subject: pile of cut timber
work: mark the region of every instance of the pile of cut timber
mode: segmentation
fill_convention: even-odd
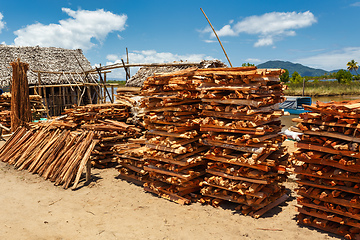
[[[148,148],[144,146],[143,142],[134,141],[132,146],[128,146],[128,149],[122,148],[114,147],[115,154],[117,158],[116,158],[119,165],[117,167],[119,174],[118,178],[122,179],[140,186],[142,186],[149,181],[148,172],[144,170],[144,166],[148,165],[148,162],[144,158],[145,152],[149,150]]]
[[[54,120],[33,124],[27,129],[23,127],[18,129],[2,148],[0,154],[0,160],[13,165],[20,170],[27,169],[31,172],[37,173],[45,178],[55,182],[56,185],[62,185],[67,189],[72,183],[75,189],[79,181],[82,172],[84,168],[90,161],[93,165],[102,167],[107,166],[112,162],[116,165],[116,160],[114,154],[114,147],[118,151],[131,149],[133,144],[127,141],[142,135],[141,129],[123,122],[129,117],[129,106],[122,104],[103,104],[101,105],[88,105],[66,110],[66,115]]]
[[[54,124],[65,127],[70,127],[74,129],[83,129],[97,131],[98,133],[95,137],[99,142],[94,149],[91,156],[91,162],[93,166],[100,168],[110,167],[116,165],[117,161],[114,155],[114,149],[118,151],[122,149],[128,149],[132,144],[128,143],[128,139],[140,137],[142,134],[142,130],[132,125],[129,125],[125,123],[129,117],[131,117],[130,108],[131,110],[131,104],[118,103],[116,104],[100,104],[81,106],[71,109],[66,109],[65,112],[66,116]]]
[[[305,109],[311,111],[300,115],[300,117],[292,120],[298,124],[290,130],[303,133],[301,140],[296,146],[300,149],[294,153],[295,158],[299,161],[295,171],[299,180],[298,196],[298,204],[302,205],[298,209],[298,220],[299,224],[310,226],[343,236],[348,239],[360,239],[360,150],[359,146],[360,142],[360,101],[342,101],[344,102],[317,103],[310,106],[305,106]]]
[[[279,184],[287,179],[285,169],[288,157],[282,145],[284,138],[280,133],[282,127],[280,119],[284,112],[279,110],[278,103],[283,101],[283,87],[278,76],[283,72],[279,69],[256,69],[256,67],[240,67],[233,68],[199,69],[198,73],[202,78],[202,83],[199,88],[201,90],[202,110],[201,132],[206,132],[201,140],[204,145],[211,146],[211,150],[204,156],[209,160],[206,171],[208,175],[201,184],[202,203],[208,203],[216,206],[222,201],[228,201],[238,204],[236,208],[243,214],[258,218],[272,208],[285,201],[288,197],[285,193],[285,188]]]
[[[40,120],[40,119],[45,111],[45,108],[42,102],[42,97],[39,95],[31,95],[29,96],[30,100],[30,103],[32,115],[33,120]],[[6,92],[0,95],[0,111],[10,111],[11,109],[11,93],[7,92]]]
[[[144,185],[145,190],[181,204],[190,204],[192,199],[190,193],[196,192],[200,189],[199,184],[203,179],[205,173],[206,163],[202,155],[208,148],[199,144],[199,105],[201,102],[197,88],[201,84],[202,80],[196,74],[198,68],[190,68],[188,69],[170,73],[160,74],[147,78],[142,89],[143,100],[142,105],[145,109],[146,143],[147,150],[143,151],[146,164],[143,168],[149,175],[149,182]]]
[[[2,110],[4,111],[0,111],[0,124],[10,130],[11,126],[11,111],[7,110]],[[6,130],[2,128],[1,127],[0,132],[1,130],[3,134],[8,134],[11,132]],[[0,135],[1,137],[1,133]]]
[[[72,131],[58,128],[58,127],[48,123],[34,129],[28,129],[25,127],[19,127],[10,138],[3,146],[0,150],[0,160],[9,164],[14,165],[16,169],[23,170],[27,169],[29,172],[36,173],[43,177],[52,181],[57,185],[62,185],[66,190],[71,184],[75,189],[79,181],[82,173],[87,164],[92,151],[98,141],[94,139],[95,131]]]

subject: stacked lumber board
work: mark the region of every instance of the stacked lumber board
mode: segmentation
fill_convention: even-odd
[[[56,122],[59,126],[68,127],[75,129],[83,129],[97,131],[98,133],[95,137],[99,142],[95,147],[90,157],[92,165],[99,168],[112,167],[117,165],[117,159],[115,158],[114,151],[121,151],[121,149],[129,149],[133,144],[128,143],[128,139],[140,137],[142,134],[142,129],[136,127],[125,123],[130,116],[131,103],[118,103],[116,104],[101,104],[81,106],[71,109],[66,109],[64,112],[65,116],[61,120]]]
[[[45,108],[42,102],[42,97],[39,95],[31,95],[29,96],[30,100],[30,104],[32,115],[33,120],[40,120],[40,119],[45,111]],[[7,92],[6,92],[0,95],[0,111],[10,111],[11,109],[11,93]]]
[[[298,162],[295,171],[297,175],[299,187],[296,192],[299,194],[298,201],[299,206],[297,209],[299,213],[298,218],[298,223],[304,225],[313,227],[333,233],[344,237],[348,239],[360,239],[360,151],[359,147],[360,141],[360,101],[348,101],[324,103],[318,102],[309,106],[303,107],[311,112],[301,114],[300,117],[292,120],[297,123],[296,127],[292,127],[291,130],[302,133],[301,140],[297,145],[299,149],[293,154]]]
[[[82,173],[85,168],[93,149],[98,141],[94,137],[96,133],[93,131],[71,131],[66,129],[62,129],[52,124],[47,123],[38,126],[32,129],[25,127],[19,127],[10,138],[3,146],[0,150],[0,160],[14,166],[20,170],[27,170],[30,172],[35,173],[51,181],[56,185],[61,185],[66,189],[72,185],[75,189],[80,180]]]
[[[133,142],[133,145],[128,147],[127,149],[123,148],[119,148],[115,147],[114,149],[117,161],[119,165],[117,167],[119,174],[118,178],[122,179],[140,186],[142,186],[149,181],[149,176],[148,172],[143,169],[148,163],[144,157],[146,151],[151,150],[144,146],[144,141],[141,143],[137,142]]]
[[[202,81],[197,75],[197,68],[191,68],[172,73],[158,74],[147,78],[142,89],[142,94],[144,98],[142,102],[142,106],[145,110],[144,124],[147,130],[145,146],[147,149],[142,153],[147,165],[142,167],[148,174],[149,178],[148,182],[144,184],[144,189],[157,195],[175,202],[182,204],[189,204],[193,200],[190,194],[199,191],[199,184],[203,179],[205,173],[206,163],[202,155],[208,148],[199,144],[199,105],[201,102],[197,88]]]
[[[4,111],[0,111],[0,124],[8,129],[12,128],[11,127],[11,111],[7,110],[2,110]],[[2,134],[8,134],[11,132],[1,128],[0,131],[2,131]],[[1,133],[0,135],[1,137]]]
[[[136,138],[142,135],[141,129],[125,123],[129,115],[129,106],[122,104],[102,104],[100,105],[90,105],[77,107],[73,109],[67,109],[66,114],[59,118],[48,121],[30,124],[27,129],[23,127],[18,129],[2,148],[0,154],[0,160],[13,165],[20,170],[27,169],[31,172],[37,173],[45,178],[55,182],[55,185],[63,185],[66,189],[72,184],[75,189],[79,181],[82,172],[84,168],[90,161],[95,166],[103,167],[108,166],[112,163],[117,164],[114,153],[114,147],[118,151],[130,149],[132,145],[127,140]]]
[[[285,170],[288,156],[285,150],[281,145],[284,140],[284,136],[280,134],[281,126],[280,117],[284,114],[279,109],[278,104],[284,100],[283,95],[284,86],[280,82],[279,75],[283,72],[279,69],[258,69],[254,67],[240,67],[242,68],[204,69],[198,71],[203,81],[199,87],[201,91],[200,97],[202,101],[202,120],[200,124],[200,132],[206,132],[201,140],[203,144],[211,147],[210,151],[206,153],[205,158],[209,161],[206,170],[208,175],[201,184],[202,203],[210,203],[217,206],[221,201],[229,201],[237,204],[236,209],[245,215],[249,215],[258,218],[272,208],[285,201],[288,197],[285,193],[285,188],[280,185],[287,177]]]

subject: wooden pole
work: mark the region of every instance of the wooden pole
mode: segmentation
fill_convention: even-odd
[[[123,59],[121,57],[122,64],[123,64],[126,75],[126,82],[129,78],[130,80],[129,72],[128,74],[127,67],[125,67],[125,63]]]
[[[115,86],[111,85],[111,89],[112,97],[111,102],[114,103],[114,97],[115,99],[114,94],[114,87]]]
[[[206,15],[202,8],[200,8],[200,9],[204,15],[212,29],[214,33],[217,38],[218,42],[219,42],[226,57],[231,67],[233,67],[223,46],[217,34],[210,21]]]
[[[104,91],[103,94],[104,92],[103,99],[103,103],[106,103],[106,94],[107,90],[106,85],[106,79],[107,81],[106,77],[106,73],[104,73],[104,79],[103,77],[104,82],[103,80],[104,85],[103,86]],[[109,96],[110,98],[110,95]]]

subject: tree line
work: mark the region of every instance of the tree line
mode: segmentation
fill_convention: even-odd
[[[297,72],[295,71],[290,78],[289,72],[286,68],[284,73],[280,76],[280,80],[285,83],[289,82],[294,84],[303,82],[304,79],[307,83],[307,81],[312,80],[317,81],[325,79],[337,79],[338,82],[347,84],[353,81],[354,80],[360,80],[360,76],[357,71],[359,69],[359,65],[358,64],[355,60],[352,60],[347,63],[347,70],[342,69],[337,72],[326,74],[321,76],[311,77],[307,76],[303,77]],[[351,73],[351,71],[355,71],[356,75]]]

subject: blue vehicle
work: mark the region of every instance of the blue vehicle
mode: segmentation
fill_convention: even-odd
[[[281,102],[279,107],[280,109],[284,109],[284,111],[291,113],[289,114],[293,114],[297,115],[304,112],[310,112],[306,110],[305,110],[303,106],[304,105],[310,105],[312,104],[312,100],[311,97],[292,96],[285,96],[286,100],[282,103]]]

